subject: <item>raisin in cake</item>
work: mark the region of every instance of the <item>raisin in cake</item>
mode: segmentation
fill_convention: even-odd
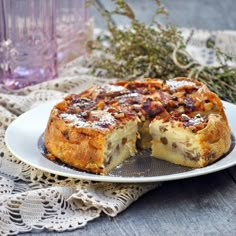
[[[90,172],[102,174],[106,174],[126,159],[135,154],[137,150],[151,148],[153,157],[169,161],[173,163],[191,167],[203,167],[215,161],[228,151],[230,146],[230,129],[224,112],[222,103],[216,94],[212,93],[203,83],[185,78],[176,78],[176,79],[164,81],[156,79],[146,79],[145,81],[119,82],[115,84],[93,87],[79,94],[72,94],[65,97],[63,101],[55,105],[51,112],[45,134],[45,145],[52,159],[56,158],[73,167]]]

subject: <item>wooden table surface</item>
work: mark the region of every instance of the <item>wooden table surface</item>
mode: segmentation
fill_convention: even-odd
[[[130,207],[115,218],[110,218],[105,215],[89,223],[84,228],[72,232],[54,233],[45,231],[33,234],[40,236],[58,235],[62,236],[77,235],[83,236],[106,235],[110,236],[141,235],[215,235],[236,235],[236,167],[213,174],[182,180],[167,182],[161,187],[149,192],[133,203]],[[170,15],[170,21],[180,27],[187,27],[212,30],[220,30],[229,29],[236,30],[236,0],[231,0],[162,0],[162,3],[169,9]],[[153,15],[154,0],[139,1],[137,0],[129,0],[135,10],[139,19],[148,24]],[[100,17],[93,8],[92,13],[95,19],[96,26],[101,27],[105,27],[104,21]],[[123,18],[117,18],[116,23],[127,23]],[[109,7],[110,5],[110,0],[103,0],[102,3]],[[32,233],[22,234],[23,235],[32,235]]]

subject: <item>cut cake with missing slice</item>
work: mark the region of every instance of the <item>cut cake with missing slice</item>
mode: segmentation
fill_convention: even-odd
[[[115,84],[93,87],[79,94],[72,94],[65,97],[63,101],[55,105],[51,113],[45,133],[45,146],[49,153],[48,157],[52,159],[57,158],[70,166],[93,173],[106,174],[129,157],[135,155],[137,150],[151,148],[153,156],[173,163],[191,167],[203,167],[217,160],[229,150],[231,141],[230,136],[230,129],[224,112],[222,103],[216,94],[212,93],[203,83],[185,78],[177,78],[172,80],[164,81],[156,79],[147,79],[143,81],[119,82]]]

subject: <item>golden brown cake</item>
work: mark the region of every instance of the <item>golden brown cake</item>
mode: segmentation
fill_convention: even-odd
[[[90,88],[79,94],[72,94],[65,97],[63,101],[55,105],[51,112],[45,134],[45,145],[52,159],[56,158],[73,167],[90,172],[102,174],[106,174],[126,159],[135,154],[137,150],[151,148],[153,157],[169,161],[173,163],[191,167],[203,167],[215,161],[228,151],[230,147],[230,129],[224,112],[222,103],[216,94],[212,93],[203,83],[185,78],[177,78],[172,80],[164,81],[156,79],[147,79],[143,81],[123,82]]]

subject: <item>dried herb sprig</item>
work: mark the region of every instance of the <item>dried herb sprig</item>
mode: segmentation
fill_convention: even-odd
[[[187,76],[201,81],[207,84],[210,89],[218,94],[222,99],[236,103],[236,69],[228,67],[224,62],[218,67],[212,67],[202,66],[189,55],[186,51],[186,45],[180,32],[173,26],[169,25],[163,26],[157,22],[155,17],[149,26],[137,20],[131,7],[123,0],[115,0],[116,7],[114,11],[109,11],[98,8],[107,21],[107,27],[110,34],[103,37],[98,37],[95,44],[93,45],[94,49],[104,52],[105,57],[101,57],[94,61],[93,66],[95,70],[99,68],[105,70],[107,76],[128,80],[140,79],[147,77],[166,79],[182,76]],[[130,19],[131,23],[129,27],[122,29],[114,24],[112,17],[114,15],[121,15]],[[156,15],[166,14],[166,10],[161,4],[159,0],[156,0],[157,6]],[[218,55],[222,55],[221,51],[217,50]],[[226,59],[230,59],[228,56]]]

